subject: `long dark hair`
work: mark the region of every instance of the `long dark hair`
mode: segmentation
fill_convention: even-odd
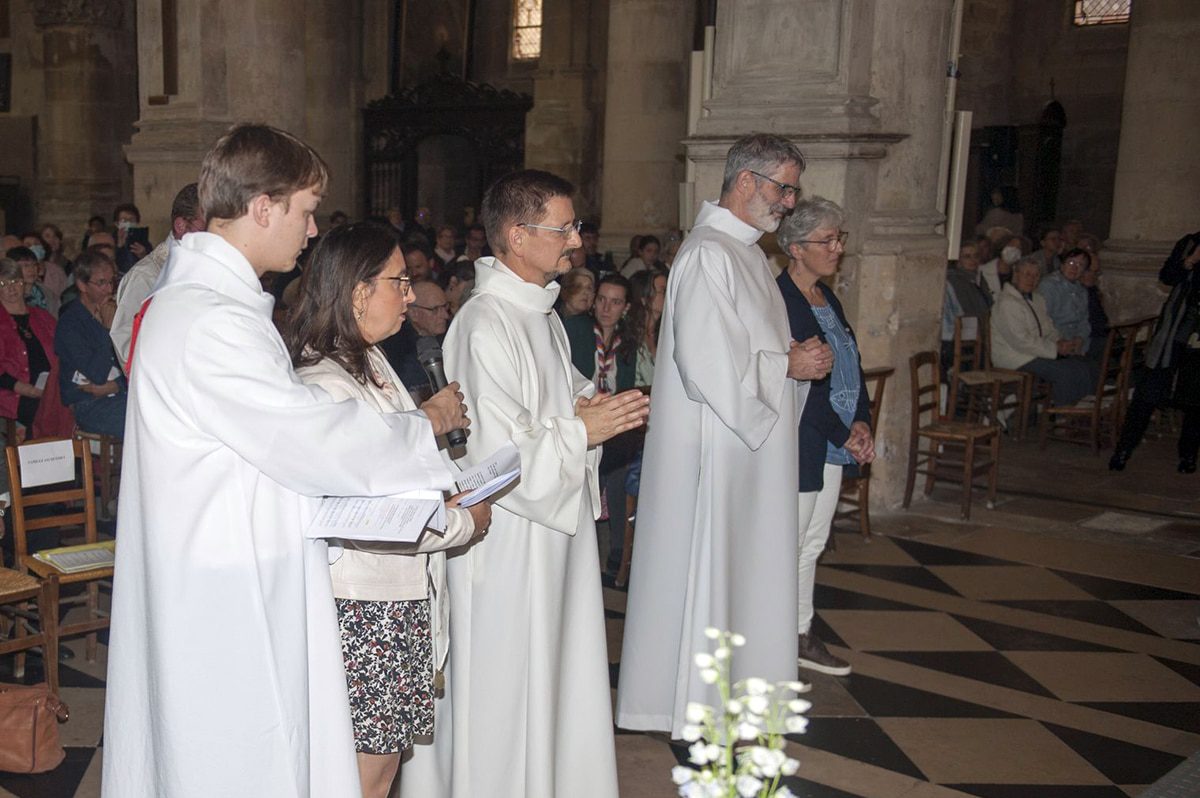
[[[312,365],[326,358],[332,359],[364,385],[370,380],[378,385],[382,384],[369,366],[368,353],[370,346],[362,336],[353,312],[353,292],[359,283],[368,283],[382,272],[387,262],[398,249],[399,240],[390,227],[373,222],[357,222],[336,227],[328,231],[313,251],[302,279],[300,299],[289,315],[285,338],[293,365],[297,367]]]
[[[646,337],[650,323],[651,307],[655,293],[654,284],[658,277],[666,277],[666,272],[656,267],[634,273],[630,278],[631,289],[629,310],[626,320],[626,328],[639,347]],[[661,316],[648,332],[657,345]]]

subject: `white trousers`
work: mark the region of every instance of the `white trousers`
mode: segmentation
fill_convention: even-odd
[[[817,561],[826,545],[837,506],[844,466],[826,463],[824,467],[822,490],[815,492],[803,492],[798,494],[799,507],[798,610],[798,634],[808,634],[814,614],[813,599]]]

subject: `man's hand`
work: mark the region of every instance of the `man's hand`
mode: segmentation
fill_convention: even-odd
[[[833,362],[833,356],[832,349],[826,344],[822,343],[819,337],[814,336],[801,343],[792,341],[788,354],[789,362],[787,377],[798,380],[820,380],[830,373]]]
[[[19,396],[30,398],[41,398],[43,391],[32,384],[21,381],[17,381],[12,390]]]
[[[132,254],[139,260],[145,257],[149,250],[147,249],[145,245],[140,242],[135,241],[130,244],[129,248]]]
[[[859,465],[873,462],[876,454],[873,439],[869,425],[861,421],[854,421],[850,428],[850,436],[846,442],[845,447],[851,454]]]
[[[120,390],[120,384],[116,381],[109,381],[100,384],[86,383],[78,385],[81,390],[95,397],[102,397],[117,394]]]
[[[466,414],[466,407],[463,403],[463,394],[459,391],[460,386],[458,382],[451,382],[447,387],[436,393],[429,399],[421,404],[420,408],[428,417],[432,425],[435,436],[443,435],[452,430],[459,429],[467,429],[470,425],[470,420]]]
[[[109,296],[99,307],[99,321],[105,329],[111,329],[112,323],[118,308],[115,297]]]
[[[1056,347],[1058,356],[1063,357],[1076,354],[1078,347],[1077,339],[1063,339],[1056,342]]]
[[[576,402],[576,414],[584,423],[587,433],[587,445],[591,447],[602,443],[619,434],[644,424],[649,412],[649,397],[635,389],[616,394],[602,394],[591,399],[581,398]]]

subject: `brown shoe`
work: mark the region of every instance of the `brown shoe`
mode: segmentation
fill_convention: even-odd
[[[848,663],[829,652],[822,641],[812,631],[799,637],[799,654],[798,667],[836,676],[845,676],[851,673],[851,667]]]

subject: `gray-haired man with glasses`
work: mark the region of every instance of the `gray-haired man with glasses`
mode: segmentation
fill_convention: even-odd
[[[710,626],[740,632],[748,639],[734,663],[734,680],[753,675],[776,681],[796,679],[798,420],[809,383],[828,374],[833,361],[830,348],[814,338],[801,344],[791,340],[785,306],[758,240],[764,232],[773,232],[795,205],[805,159],[796,147],[779,136],[759,134],[740,138],[728,152],[720,201],[703,205],[674,262],[669,280],[656,362],[652,411],[645,451],[618,695],[617,725],[625,728],[669,731],[680,738],[689,701],[718,705],[716,687],[703,683],[690,655],[709,648],[703,630]]]

